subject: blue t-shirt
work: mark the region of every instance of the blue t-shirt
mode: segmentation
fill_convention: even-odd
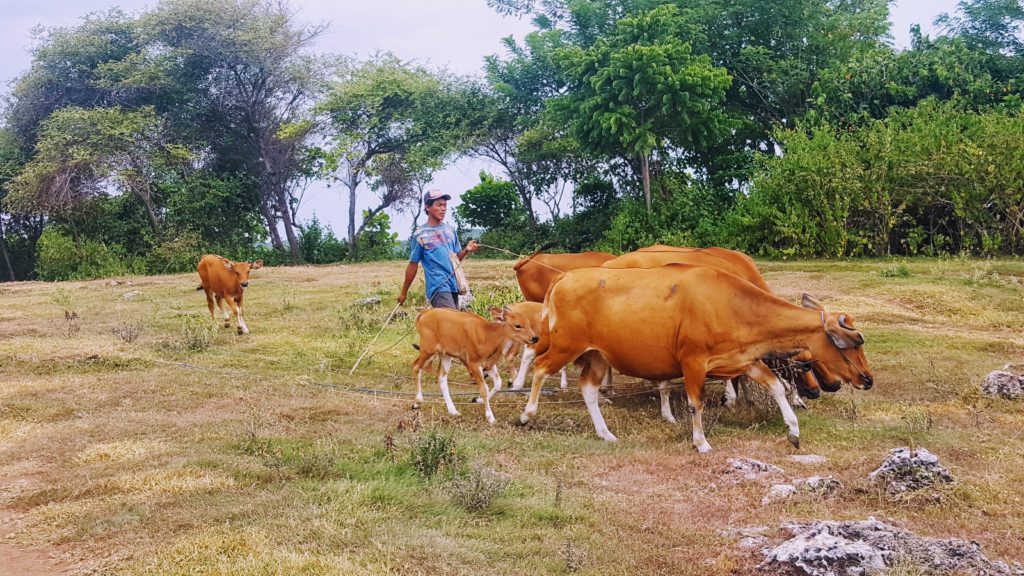
[[[448,224],[442,223],[437,226],[422,226],[417,228],[410,240],[411,249],[409,261],[417,264],[422,262],[426,281],[426,296],[428,300],[439,290],[458,292],[458,287],[451,264],[449,253],[459,253],[462,249],[455,230]]]

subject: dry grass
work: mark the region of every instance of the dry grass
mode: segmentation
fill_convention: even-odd
[[[975,539],[992,558],[1024,562],[1018,535],[1024,531],[1024,406],[980,397],[976,390],[984,374],[1009,362],[1024,362],[1023,262],[946,259],[900,261],[897,275],[888,261],[764,263],[768,282],[784,297],[794,301],[804,290],[855,316],[868,338],[868,353],[876,374],[876,389],[828,394],[800,415],[804,452],[823,455],[825,464],[805,465],[792,461],[780,416],[764,402],[737,412],[714,409],[708,420],[713,453],[700,457],[688,445],[688,423],[669,425],[659,419],[656,394],[617,397],[603,411],[620,443],[602,443],[574,391],[543,398],[539,418],[526,429],[510,425],[525,399],[504,393],[493,401],[499,424],[487,426],[463,368],[452,373],[463,416],[452,420],[437,399],[413,413],[410,396],[354,394],[355,387],[409,394],[413,311],[409,306],[382,335],[374,355],[351,378],[347,372],[390,312],[404,263],[264,269],[254,275],[246,299],[251,334],[244,337],[206,322],[205,302],[190,275],[51,284],[0,285],[0,511],[20,516],[19,528],[8,542],[68,554],[74,571],[125,574],[754,574],[760,556],[737,547],[739,529],[782,524],[800,520],[884,518],[927,536]],[[424,435],[439,430],[454,436],[460,467],[484,467],[510,482],[481,509],[460,505],[443,474],[428,480],[416,472],[411,454]],[[910,444],[927,447],[952,469],[957,485],[910,498],[892,499],[866,480],[890,448]],[[782,466],[788,478],[831,474],[843,484],[840,494],[761,505],[767,482],[738,480],[724,473],[728,457],[751,457]],[[467,267],[478,296],[502,301],[516,290],[508,262],[471,260]],[[384,303],[368,308],[351,305],[356,299],[379,294]],[[126,324],[136,327],[133,338],[122,337]]]

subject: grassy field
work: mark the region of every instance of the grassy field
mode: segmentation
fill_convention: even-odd
[[[436,395],[418,412],[411,410],[412,306],[381,335],[374,354],[350,377],[347,372],[392,309],[404,263],[264,269],[254,273],[245,298],[250,335],[239,336],[210,322],[196,274],[59,283],[0,284],[0,524],[7,527],[0,554],[36,554],[38,574],[58,566],[73,573],[146,574],[755,574],[762,555],[737,546],[746,528],[767,527],[766,535],[779,540],[783,522],[819,519],[885,519],[926,536],[975,539],[991,559],[1024,562],[1024,403],[989,399],[976,392],[985,373],[1024,360],[1024,261],[939,260],[761,263],[767,279],[779,295],[794,302],[804,290],[821,298],[829,309],[851,312],[866,336],[875,389],[827,394],[799,413],[804,453],[824,456],[824,465],[793,462],[780,414],[765,400],[738,411],[711,408],[705,417],[713,452],[700,457],[690,446],[688,417],[675,426],[660,420],[656,394],[618,396],[603,411],[619,443],[598,440],[576,390],[542,397],[538,418],[527,429],[510,425],[526,401],[521,395],[500,394],[494,403],[498,424],[487,426],[481,405],[460,405],[462,417],[451,419]],[[866,479],[893,447],[926,446],[952,471],[957,484],[893,500]],[[726,473],[727,458],[757,458],[785,469],[787,478],[832,474],[844,487],[827,499],[808,495],[762,507],[767,483],[738,481]],[[508,261],[469,260],[468,274],[481,301],[507,301],[518,295]],[[473,388],[460,366],[452,374],[457,401],[469,402]],[[356,306],[355,300],[382,295],[377,307]],[[709,397],[721,395],[721,384],[708,383]],[[367,395],[359,387],[404,393]],[[425,392],[438,392],[432,377],[426,376]],[[620,393],[635,386],[622,379]]]

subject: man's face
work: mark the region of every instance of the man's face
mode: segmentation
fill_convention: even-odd
[[[443,198],[434,200],[430,206],[426,207],[426,211],[428,215],[440,221],[443,221],[446,213],[447,205],[447,200]]]

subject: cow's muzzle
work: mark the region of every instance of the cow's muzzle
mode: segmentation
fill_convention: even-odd
[[[828,392],[838,392],[841,388],[842,384],[842,380],[836,380],[833,382],[829,383],[819,379],[819,386],[824,390]]]
[[[248,282],[242,282],[241,281],[240,286],[244,288],[248,286]]]
[[[865,390],[870,390],[873,386],[873,377],[867,375],[863,376],[863,384],[862,388]]]
[[[801,386],[797,386],[797,390],[800,396],[804,398],[813,399],[817,399],[820,395],[820,389],[810,388],[810,387],[799,385]]]
[[[539,337],[538,336],[534,336],[530,339],[530,343],[533,344],[537,343],[539,341]]]

